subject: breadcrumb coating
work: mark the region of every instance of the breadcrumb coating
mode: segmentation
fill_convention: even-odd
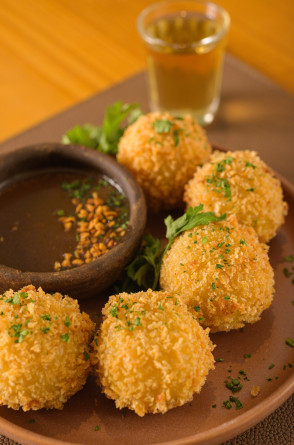
[[[210,161],[197,170],[194,176],[185,187],[184,200],[189,208],[203,203],[205,211],[212,211],[218,215],[225,213],[229,215],[235,214],[240,223],[253,227],[256,231],[261,242],[268,242],[275,234],[284,221],[288,207],[283,200],[283,193],[279,180],[273,176],[273,172],[259,157],[255,151],[238,151],[225,153],[216,151],[212,155]]]
[[[213,222],[205,226],[200,226],[182,233],[174,242],[163,259],[160,276],[160,285],[163,290],[179,294],[202,325],[210,328],[212,332],[227,331],[243,327],[245,323],[253,323],[259,320],[262,312],[270,306],[274,291],[274,274],[268,258],[268,246],[259,242],[258,238],[254,230],[248,226],[240,225],[233,214],[227,221]]]
[[[153,292],[150,288],[148,291],[131,294],[123,293],[111,296],[103,311],[104,318],[96,346],[94,343],[93,361],[98,379],[103,391],[107,397],[114,400],[117,407],[122,408],[127,407],[135,411],[139,416],[143,416],[147,413],[164,413],[170,409],[184,404],[192,399],[194,393],[199,393],[205,381],[209,370],[214,368],[214,359],[212,354],[213,346],[208,335],[209,330],[204,330],[192,316],[180,298],[164,292]]]
[[[80,312],[78,302],[70,297],[56,293],[52,295],[46,294],[40,287],[37,291],[34,286],[30,285],[16,292],[10,290],[0,296],[0,405],[4,405],[17,410],[22,407],[23,411],[54,408],[61,409],[68,398],[81,389],[85,383],[90,370],[90,364],[88,346],[94,326],[88,315]]]
[[[184,187],[188,180],[192,178],[197,166],[207,161],[211,152],[211,148],[204,131],[189,114],[177,118],[166,112],[162,114],[158,112],[154,112],[142,116],[133,124],[127,128],[119,143],[117,160],[133,173],[145,193],[147,203],[149,207],[156,211],[163,208],[168,210],[179,207],[183,207],[183,197]],[[161,127],[159,121],[164,121]]]

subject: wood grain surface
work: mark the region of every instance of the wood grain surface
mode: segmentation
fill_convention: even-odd
[[[143,69],[145,65],[143,49],[136,30],[135,20],[140,11],[153,0],[0,0],[0,95],[1,99],[0,112],[0,140],[3,140],[108,87]],[[277,2],[273,0],[219,0],[218,3],[226,8],[230,14],[232,22],[228,47],[229,51],[267,75],[289,91],[294,93],[294,48],[293,44],[294,2],[290,0],[281,0]]]

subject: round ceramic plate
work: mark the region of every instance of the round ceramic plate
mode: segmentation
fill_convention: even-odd
[[[231,438],[257,423],[283,403],[294,392],[294,349],[284,343],[287,337],[294,338],[294,329],[293,318],[294,262],[287,262],[284,258],[294,254],[294,187],[281,177],[286,201],[289,205],[289,212],[284,225],[270,244],[270,260],[275,272],[276,290],[274,301],[270,308],[264,312],[260,321],[253,325],[246,326],[244,330],[213,334],[212,339],[217,346],[214,353],[216,359],[220,358],[224,360],[216,363],[216,369],[209,373],[207,381],[200,394],[195,396],[193,402],[172,410],[165,414],[147,415],[142,419],[128,409],[121,411],[115,408],[114,402],[108,399],[102,394],[93,377],[90,377],[84,389],[69,400],[62,411],[57,410],[30,412],[14,411],[4,407],[0,408],[0,429],[1,433],[23,444],[49,445],[98,444],[104,445],[166,444],[175,445],[194,444],[209,445],[218,444],[227,439]],[[242,391],[235,394],[243,404],[243,409],[236,410],[234,402],[231,409],[224,408],[223,404],[232,394],[224,383],[228,376],[238,377],[240,369],[245,372]],[[99,324],[101,309],[109,296],[104,296],[81,302],[81,309],[89,313]],[[155,236],[163,236],[163,219],[160,215],[149,220],[149,227]],[[260,394],[253,398],[250,393],[253,386],[260,386]],[[285,273],[285,267],[292,274],[288,278]]]

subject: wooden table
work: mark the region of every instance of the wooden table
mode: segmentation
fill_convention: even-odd
[[[145,65],[143,50],[136,30],[135,21],[141,9],[155,0],[0,0],[0,58],[1,62],[0,77],[0,140],[3,140],[51,116],[133,74],[143,69]],[[291,92],[294,92],[294,2],[290,0],[281,0],[277,2],[273,0],[221,0],[217,2],[226,8],[231,16],[232,22],[228,50],[264,73]]]

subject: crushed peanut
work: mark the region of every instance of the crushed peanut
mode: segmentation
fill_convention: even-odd
[[[251,390],[251,396],[254,397],[258,396],[258,395],[260,392],[260,386],[253,386]]]
[[[111,208],[105,200],[100,197],[97,191],[89,192],[89,196],[81,200],[76,196],[72,197],[72,202],[75,207],[74,216],[66,216],[62,215],[58,219],[63,225],[65,233],[75,228],[77,244],[73,253],[63,253],[63,261],[56,261],[53,268],[58,271],[81,265],[86,263],[87,264],[101,256],[118,244],[125,235],[128,223],[126,219],[122,220],[122,205],[121,201],[116,201],[115,205],[117,209]]]

